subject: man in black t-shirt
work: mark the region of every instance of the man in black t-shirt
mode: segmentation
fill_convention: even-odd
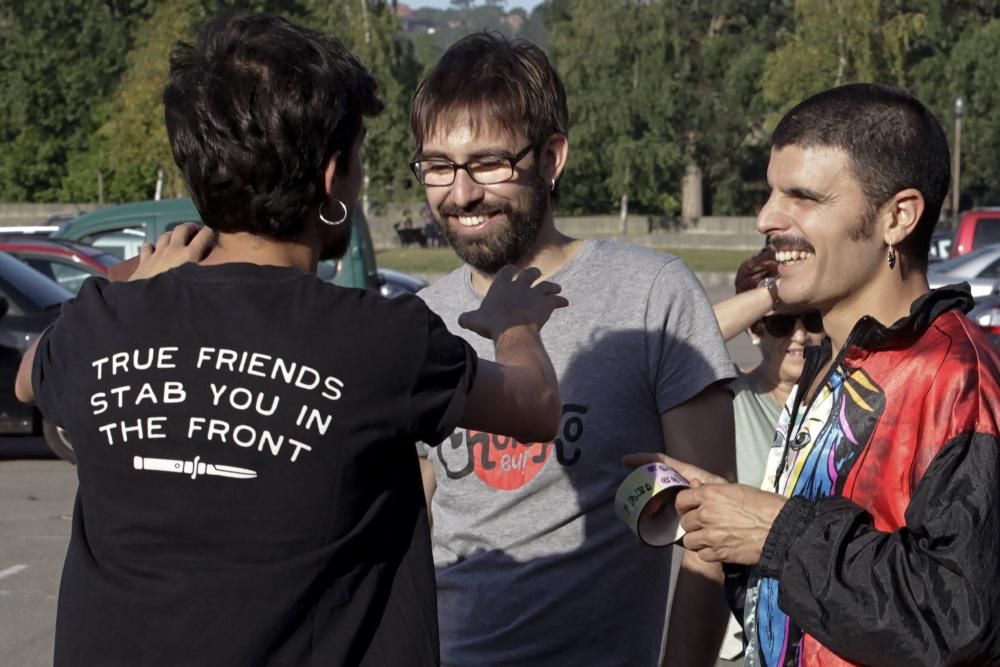
[[[552,438],[559,422],[558,386],[538,332],[554,308],[566,305],[555,284],[537,281],[538,270],[504,271],[479,310],[465,315],[463,325],[495,341],[497,363],[482,361],[418,299],[384,300],[376,294],[326,284],[313,275],[318,259],[343,253],[349,233],[350,206],[361,187],[363,119],[381,110],[374,82],[353,56],[333,39],[268,16],[249,16],[212,21],[193,45],[180,45],[173,54],[164,105],[172,148],[208,230],[182,226],[142,251],[142,262],[129,283],[91,279],[26,356],[17,379],[17,394],[71,433],[78,458],[79,488],[60,593],[55,652],[56,665],[434,665],[439,661],[433,568],[414,441],[440,441],[457,426],[505,432],[524,440]]]

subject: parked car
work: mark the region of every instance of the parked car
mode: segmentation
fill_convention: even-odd
[[[417,276],[386,268],[378,268],[379,284],[379,291],[383,296],[391,298],[405,294],[414,294],[428,285],[427,281]]]
[[[951,249],[953,241],[953,235],[949,232],[935,232],[932,236],[929,251],[928,261],[933,264],[948,259],[951,255]]]
[[[201,223],[200,216],[190,197],[142,202],[97,210],[74,219],[54,233],[53,237],[81,242],[103,249],[121,259],[128,259],[137,255],[142,243],[147,241],[154,243],[161,234],[185,222]],[[350,247],[344,257],[336,264],[333,282],[341,286],[375,289],[379,286],[373,246],[366,219],[359,208],[355,207],[352,222],[352,235]]]
[[[966,282],[970,284],[972,295],[977,298],[990,294],[994,285],[1000,278],[1000,245],[991,245],[930,265],[927,276],[931,288],[935,288],[954,283]]]
[[[50,325],[58,315],[62,304],[73,296],[70,292],[31,267],[8,254],[0,252],[0,345],[0,434],[9,435],[42,434],[50,448],[60,457],[70,461],[75,461],[71,445],[63,432],[54,425],[44,420],[34,407],[21,404],[14,396],[14,384],[22,355],[44,329]]]
[[[966,316],[978,325],[992,342],[995,347],[1000,348],[1000,293],[996,292],[976,299],[976,303],[973,309]]]
[[[119,258],[100,249],[70,241],[57,239],[28,237],[21,238],[0,235],[0,251],[7,252],[59,284],[74,294],[78,293],[84,281],[91,276],[107,276],[108,267],[120,262]]]
[[[10,226],[0,227],[0,233],[7,235],[13,235],[33,237],[47,237],[59,230],[59,225],[40,224],[42,225]]]
[[[954,242],[951,251],[954,256],[965,255],[979,248],[992,244],[1000,243],[1000,208],[985,208],[967,211],[962,214],[954,235]]]

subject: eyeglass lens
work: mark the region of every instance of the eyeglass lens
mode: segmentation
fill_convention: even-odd
[[[513,175],[513,167],[508,159],[468,163],[467,165],[456,165],[451,163],[437,162],[426,162],[418,163],[423,183],[427,185],[449,185],[453,183],[458,169],[464,169],[475,182],[486,185],[501,183],[511,179]]]

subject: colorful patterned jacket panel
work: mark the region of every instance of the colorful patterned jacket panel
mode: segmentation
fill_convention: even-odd
[[[750,596],[748,665],[928,665],[1000,663],[1000,629],[994,620],[1000,612],[1000,461],[997,420],[1000,411],[1000,362],[989,344],[957,308],[969,306],[964,296],[946,289],[933,292],[917,302],[910,317],[891,328],[862,320],[810,406],[796,400],[788,418],[784,449],[769,476],[777,492],[792,497],[771,530]],[[810,359],[805,378],[826,359]]]

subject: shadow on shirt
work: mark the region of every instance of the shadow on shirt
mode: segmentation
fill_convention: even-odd
[[[433,505],[442,655],[444,665],[507,665],[656,664],[660,652],[669,583],[671,549],[644,546],[614,514],[615,490],[630,471],[620,461],[626,453],[665,450],[659,414],[686,401],[725,374],[726,352],[713,364],[688,343],[661,332],[594,330],[586,347],[565,359],[558,348],[549,351],[561,376],[562,419],[557,437],[550,443],[523,444],[506,437],[459,430],[429,455],[438,458],[438,485]]]

